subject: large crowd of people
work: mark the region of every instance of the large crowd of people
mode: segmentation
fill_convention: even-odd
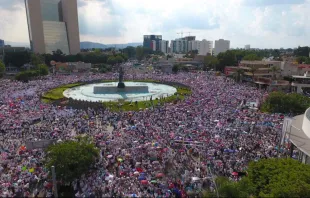
[[[168,103],[135,112],[112,112],[107,109],[76,109],[42,103],[40,98],[42,94],[50,89],[63,84],[100,79],[110,79],[110,74],[100,74],[96,75],[84,74],[77,76],[49,76],[44,79],[24,83],[11,80],[0,80],[0,197],[30,197],[37,196],[41,193],[45,196],[51,196],[50,191],[52,184],[49,170],[44,167],[43,161],[45,154],[42,148],[31,149],[26,146],[26,142],[36,142],[44,140],[53,140],[57,142],[71,139],[80,134],[84,134],[94,137],[96,145],[100,148],[100,157],[94,169],[83,175],[81,179],[73,183],[75,197],[185,197],[190,194],[198,193],[205,189],[213,191],[217,189],[212,179],[217,176],[225,176],[233,180],[239,180],[241,175],[246,173],[247,166],[250,161],[279,156],[277,146],[280,135],[283,115],[275,114],[264,114],[251,106],[245,107],[249,102],[259,103],[267,93],[262,90],[243,84],[234,82],[234,80],[207,72],[199,73],[183,73],[168,75],[134,73],[134,79],[153,79],[162,81],[179,82],[192,88],[192,94],[176,104]],[[131,73],[124,75],[128,79],[133,79]]]

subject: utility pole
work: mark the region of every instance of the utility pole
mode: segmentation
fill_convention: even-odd
[[[56,176],[55,167],[53,166],[51,167],[52,171],[53,185],[54,193],[54,197],[57,198],[58,198],[58,194],[57,185]]]

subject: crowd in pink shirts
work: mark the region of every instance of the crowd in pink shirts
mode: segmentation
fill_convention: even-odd
[[[136,112],[112,112],[107,109],[98,111],[89,108],[85,110],[68,108],[42,103],[40,98],[43,93],[62,84],[103,79],[110,79],[111,74],[101,74],[95,75],[85,74],[78,76],[49,76],[44,79],[24,83],[11,80],[0,80],[0,197],[28,197],[38,195],[43,189],[45,196],[49,197],[51,188],[50,171],[45,168],[42,162],[46,153],[41,149],[27,149],[25,141],[54,140],[58,142],[71,139],[80,134],[86,134],[95,138],[96,144],[100,150],[100,156],[94,168],[73,183],[76,197],[185,197],[190,194],[199,194],[203,189],[215,190],[213,179],[217,176],[226,176],[233,180],[239,180],[242,174],[246,172],[247,165],[250,161],[279,156],[277,145],[280,137],[283,115],[275,114],[265,114],[250,106],[245,107],[248,102],[262,101],[267,92],[245,84],[237,83],[232,79],[206,72],[199,73],[183,73],[168,75],[134,73],[134,79],[150,79],[181,83],[191,88],[192,94],[177,102],[158,105]],[[126,74],[124,79],[133,79],[132,74]]]

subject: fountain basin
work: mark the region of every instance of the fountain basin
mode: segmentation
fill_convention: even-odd
[[[155,83],[133,82],[125,82],[125,88],[117,88],[118,82],[110,82],[108,83],[103,83],[89,84],[70,88],[64,91],[63,94],[66,98],[71,98],[77,100],[82,100],[96,102],[107,102],[111,101],[117,102],[118,100],[131,101],[143,101],[150,100],[151,96],[154,99],[162,97],[167,97],[172,95],[178,91],[175,87],[168,85]]]
[[[124,93],[149,93],[148,86],[126,86],[123,88],[114,87],[106,86],[94,86],[94,94],[107,94]]]

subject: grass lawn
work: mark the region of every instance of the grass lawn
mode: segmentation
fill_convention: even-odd
[[[177,87],[177,91],[175,94],[165,98],[161,99],[153,99],[153,101],[145,101],[132,102],[125,102],[121,101],[117,102],[105,102],[104,105],[112,111],[116,112],[119,111],[138,111],[142,109],[149,108],[153,106],[155,106],[159,103],[161,104],[174,102],[178,100],[183,100],[185,97],[185,95],[189,95],[191,94],[191,90],[187,88],[179,87]],[[152,102],[153,102],[153,105],[152,106]],[[178,94],[179,96],[176,95]]]
[[[50,90],[51,91],[46,92],[42,97],[42,101],[45,102],[50,102],[52,100],[56,100],[63,99],[64,97],[63,93],[66,89],[74,87],[81,85],[81,83],[75,83],[73,84],[68,84],[60,86]]]
[[[138,111],[142,109],[149,108],[156,105],[161,104],[175,102],[178,100],[182,100],[184,99],[186,95],[190,95],[192,91],[188,88],[182,87],[174,87],[178,90],[175,94],[165,98],[161,99],[159,99],[153,98],[153,101],[145,101],[133,102],[121,101],[121,100],[117,102],[104,102],[103,105],[111,110],[116,112],[119,111]],[[42,102],[46,103],[50,103],[56,100],[59,100],[64,98],[63,93],[66,89],[82,85],[81,83],[76,83],[74,84],[68,84],[57,87],[45,93],[42,97]],[[135,82],[146,82],[155,83],[160,82],[149,79],[146,80],[135,80]],[[117,82],[114,80],[104,80],[101,82]],[[129,81],[124,81],[127,82],[131,82]]]

